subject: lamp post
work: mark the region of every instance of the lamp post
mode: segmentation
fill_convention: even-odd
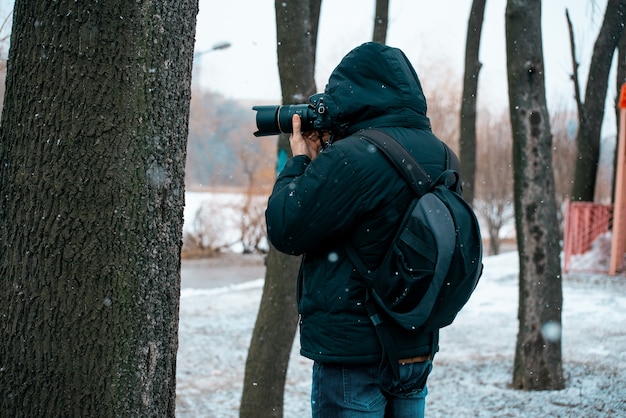
[[[232,43],[225,41],[214,44],[211,48],[202,51],[194,52],[193,59],[192,84],[195,84],[198,88],[200,84],[199,81],[195,81],[201,76],[200,64],[199,59],[204,55],[215,51],[229,49]]]
[[[226,41],[225,41],[214,44],[210,49],[208,49],[203,51],[195,52],[194,53],[194,60],[199,57],[203,55],[214,51],[227,49],[231,47],[231,43]]]

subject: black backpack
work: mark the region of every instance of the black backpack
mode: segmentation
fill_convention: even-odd
[[[353,248],[348,245],[345,250],[358,271],[368,282],[368,297],[366,305],[385,351],[393,366],[397,365],[397,359],[389,337],[384,328],[385,322],[390,320],[410,332],[422,333],[436,330],[451,324],[474,290],[482,273],[482,243],[478,221],[472,209],[460,195],[461,187],[458,160],[443,142],[447,156],[446,171],[434,182],[420,165],[402,145],[383,131],[371,129],[359,132],[359,136],[375,145],[384,153],[415,192],[416,196],[410,204],[388,251],[382,262],[375,271],[369,271]]]

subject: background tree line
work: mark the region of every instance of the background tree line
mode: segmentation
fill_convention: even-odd
[[[250,134],[256,129],[251,114],[251,103],[224,98],[220,95],[196,86],[192,91],[187,159],[185,180],[187,190],[235,190],[257,195],[268,195],[275,175],[276,138],[252,138]],[[473,198],[475,207],[481,217],[488,253],[499,254],[502,240],[510,244],[515,239],[514,229],[502,229],[511,225],[513,218],[512,137],[507,109],[482,108],[476,110],[475,126],[476,132],[476,166]],[[421,76],[428,81],[423,87],[428,100],[428,112],[434,131],[460,153],[460,113],[449,111],[460,107],[461,85],[459,72],[441,61],[421,69]],[[552,165],[554,172],[558,206],[562,209],[572,187],[572,172],[576,159],[577,113],[564,107],[551,110],[554,152]],[[612,182],[611,147],[607,144],[602,149],[602,160],[607,164],[599,164],[596,188],[596,202],[610,202],[612,195],[611,186]]]
[[[258,193],[267,193],[273,181],[275,169],[275,140],[263,138],[255,138],[250,134],[256,130],[252,116],[251,103],[228,99],[194,85],[190,107],[189,134],[188,140],[185,181],[188,190],[236,188],[246,190],[250,185]]]

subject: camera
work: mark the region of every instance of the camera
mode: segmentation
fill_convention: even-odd
[[[332,122],[324,102],[323,93],[313,95],[309,99],[310,104],[286,105],[280,106],[276,105],[262,106],[253,106],[253,110],[257,111],[256,122],[258,131],[253,134],[257,137],[263,136],[278,135],[282,133],[293,133],[292,118],[294,114],[298,114],[301,119],[303,132],[316,130],[321,131],[331,130]]]

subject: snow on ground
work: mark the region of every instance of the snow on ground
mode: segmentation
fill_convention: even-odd
[[[510,388],[517,330],[518,289],[517,285],[518,265],[517,252],[485,258],[484,274],[473,297],[451,326],[441,331],[440,347],[428,385],[427,417],[626,417],[626,277],[576,273],[567,274],[563,281],[564,292],[562,341],[563,361],[566,389],[559,391],[521,392]],[[177,417],[237,417],[248,347],[261,297],[263,278],[240,285],[206,290],[185,289],[182,294],[177,375]],[[288,371],[285,395],[285,418],[310,416],[309,400],[311,361],[298,355],[299,344],[296,336]]]

